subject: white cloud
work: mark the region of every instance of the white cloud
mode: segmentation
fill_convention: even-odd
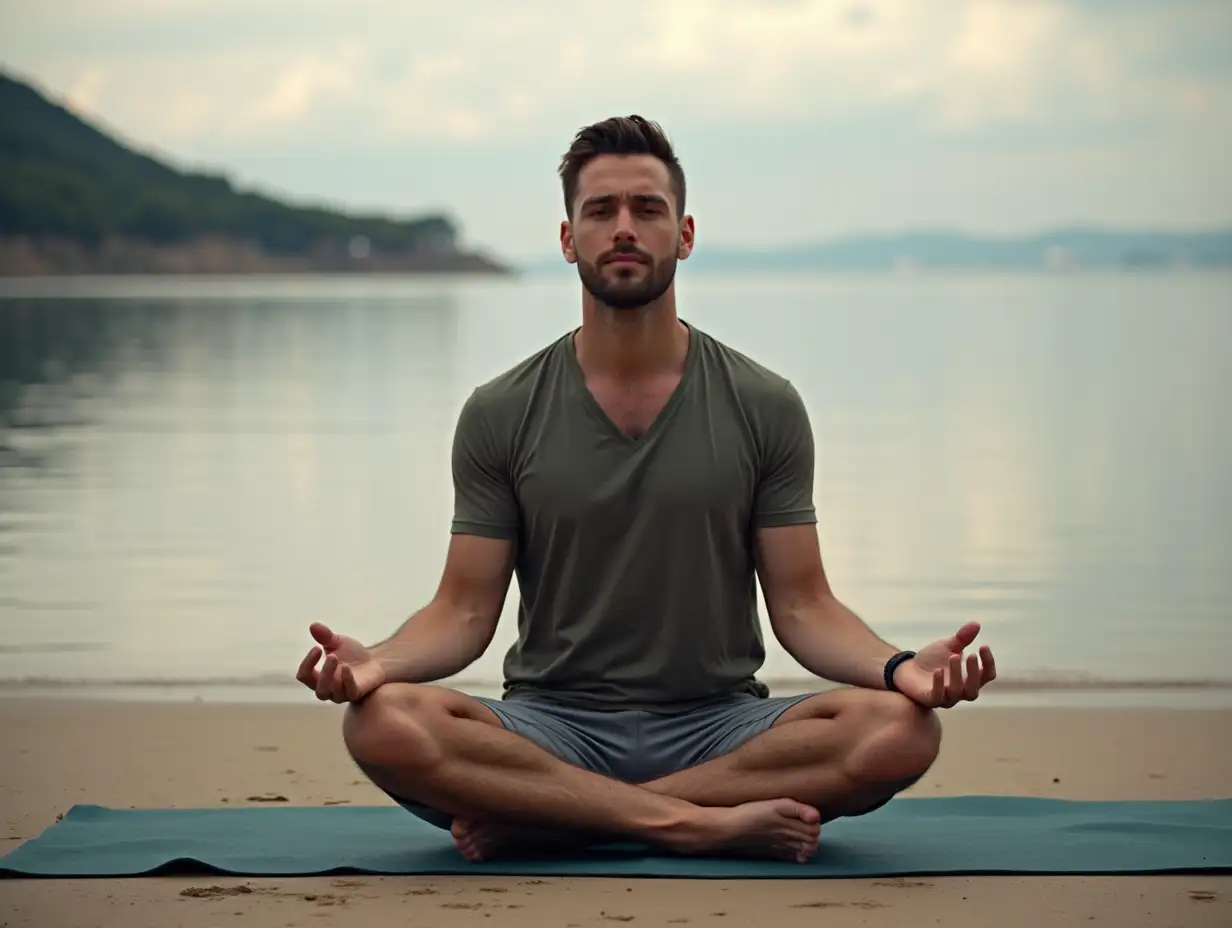
[[[797,239],[930,221],[999,231],[1089,219],[1117,222],[1223,221],[1232,205],[1219,156],[1232,140],[1232,9],[1229,0],[1171,0],[1170,4],[1106,0],[634,0],[618,5],[556,0],[437,2],[430,0],[267,0],[259,4],[238,0],[0,0],[0,60],[142,148],[171,156],[180,164],[224,169],[239,182],[288,196],[386,210],[449,209],[482,239],[508,254],[551,251],[559,214],[554,161],[576,126],[615,113],[640,112],[663,122],[682,150],[707,242]]]
[[[515,136],[632,107],[683,123],[816,122],[881,111],[902,111],[939,131],[971,132],[987,128],[1128,117],[1168,104],[1189,113],[1210,112],[1214,101],[1208,80],[1165,78],[1136,67],[1136,57],[1201,25],[1227,27],[1232,17],[1155,9],[1117,16],[1054,0],[945,0],[880,0],[859,5],[810,0],[774,3],[755,0],[635,0],[617,5],[580,5],[553,0],[516,6],[487,0],[463,5],[364,0],[346,4],[180,0],[61,0],[9,13],[16,25],[0,51],[92,111],[112,116],[132,134],[174,145],[226,136],[285,141],[299,131],[309,139],[339,126],[389,140],[483,140]]]
[[[962,128],[989,122],[1012,122],[1039,117],[1041,98],[1058,80],[1065,80],[1073,89],[1075,79],[1082,79],[1085,64],[1104,58],[1098,44],[1085,42],[1075,51],[1075,32],[1064,10],[1052,4],[1030,3],[1011,6],[984,1],[970,5],[951,40],[930,68],[917,70],[919,95],[935,104],[934,114],[943,127]],[[1082,82],[1077,88],[1079,97],[1086,88]]]
[[[300,57],[282,70],[266,91],[245,114],[244,122],[254,126],[294,123],[308,117],[321,101],[337,96],[347,100],[360,92],[359,67],[363,52],[360,46],[351,43],[343,49],[339,60],[331,60],[315,54]]]
[[[102,70],[96,67],[92,67],[81,71],[74,82],[64,90],[65,99],[69,106],[78,111],[89,111],[93,110],[106,81],[106,76]]]

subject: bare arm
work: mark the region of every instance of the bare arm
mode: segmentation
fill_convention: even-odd
[[[798,663],[814,674],[834,682],[884,689],[883,671],[886,660],[898,650],[876,637],[868,627],[833,595],[822,564],[813,499],[815,452],[812,431],[803,400],[789,385],[779,393],[764,397],[760,406],[763,454],[762,469],[754,510],[755,560],[773,631],[781,644]]]
[[[762,438],[762,471],[754,508],[755,560],[773,631],[779,642],[798,663],[815,675],[838,683],[885,690],[884,665],[899,649],[879,638],[861,619],[834,596],[823,568],[812,497],[815,459],[812,431],[801,397],[789,385],[776,395],[761,396],[758,424]],[[929,644],[895,670],[893,686],[919,704],[929,707],[950,706],[961,700],[976,698],[981,687],[996,678],[992,652],[986,646],[967,658],[965,680],[963,672],[963,652],[979,632],[979,623],[967,622],[954,635]]]
[[[493,638],[512,577],[514,558],[514,541],[468,534],[454,534],[451,538],[442,577],[435,595],[428,605],[411,616],[392,637],[371,648],[372,656],[384,667],[386,680],[390,682],[421,683],[434,681],[459,673],[482,655]]]
[[[883,672],[886,661],[899,650],[876,636],[862,620],[833,595],[823,567],[816,524],[799,524],[758,529],[755,540],[757,568],[773,631],[777,639],[795,660],[813,674],[838,683],[885,690]]]
[[[455,502],[450,541],[445,567],[435,596],[428,605],[410,618],[394,635],[371,650],[386,672],[386,680],[412,683],[427,682],[454,675],[478,659],[492,641],[512,577],[519,520],[518,505],[509,470],[509,436],[493,426],[502,416],[490,414],[491,398],[476,392],[462,406],[454,436],[451,460]]]

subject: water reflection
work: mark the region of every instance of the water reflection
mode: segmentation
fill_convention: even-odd
[[[838,592],[890,638],[914,643],[950,633],[959,622],[977,617],[1016,670],[1092,671],[1113,676],[1228,676],[1223,662],[1232,644],[1228,618],[1232,605],[1232,479],[1232,420],[1222,409],[1232,381],[1221,359],[1232,344],[1231,281],[1226,275],[1145,277],[942,277],[911,281],[833,279],[809,281],[807,301],[800,286],[762,287],[735,281],[706,292],[709,328],[790,375],[810,405],[819,442],[818,498],[827,560]],[[791,659],[776,651],[767,669],[789,673]],[[762,310],[779,299],[795,309]],[[750,307],[758,307],[759,326],[749,324]]]
[[[303,652],[307,622],[322,618],[363,639],[381,638],[431,596],[439,577],[452,503],[448,450],[457,409],[473,386],[542,347],[578,321],[575,282],[440,282],[356,279],[249,281],[73,281],[0,287],[0,633],[0,677],[227,677],[289,673]],[[890,639],[912,645],[948,633],[968,617],[983,621],[1005,667],[1020,676],[1039,668],[1127,677],[1223,676],[1232,641],[1232,419],[1222,409],[1232,381],[1223,361],[1232,342],[1232,279],[1225,275],[682,280],[684,316],[791,378],[809,404],[819,448],[817,494],[826,564],[839,594]],[[494,681],[514,631],[515,588],[493,646],[465,678],[471,686]],[[768,633],[767,677],[800,673]]]
[[[223,662],[227,673],[269,669],[268,642],[284,640],[280,628],[320,617],[323,600],[336,613],[388,616],[406,608],[407,594],[388,578],[407,575],[406,562],[437,560],[436,539],[416,530],[426,523],[440,525],[448,498],[445,443],[453,413],[457,307],[449,293],[352,296],[326,301],[291,293],[240,300],[200,298],[0,300],[0,382],[4,382],[0,439],[7,450],[0,476],[4,626],[43,650],[0,656],[0,676],[103,672],[91,656],[46,649],[99,640],[125,655],[124,666],[132,673],[176,673],[204,657]],[[243,641],[220,649],[219,633]]]

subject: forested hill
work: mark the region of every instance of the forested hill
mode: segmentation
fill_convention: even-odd
[[[379,217],[353,216],[318,208],[300,208],[268,197],[235,189],[226,176],[184,172],[126,147],[20,81],[0,73],[0,273],[335,270],[504,271],[497,262],[458,250],[456,226],[445,216],[434,215],[403,221]]]

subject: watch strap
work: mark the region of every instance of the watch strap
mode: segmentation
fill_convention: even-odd
[[[885,664],[883,675],[885,686],[888,691],[898,692],[898,689],[894,682],[894,676],[895,672],[900,665],[916,656],[916,652],[907,650],[897,652]]]

